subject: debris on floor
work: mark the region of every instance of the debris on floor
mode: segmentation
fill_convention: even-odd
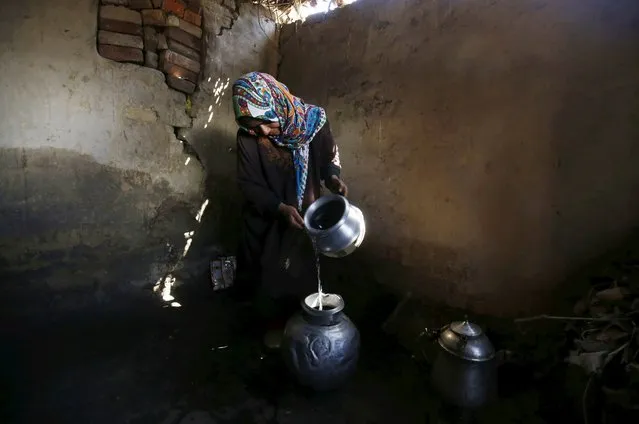
[[[639,322],[639,260],[617,264],[619,273],[616,277],[598,278],[593,280],[591,289],[575,306],[574,311],[575,317],[568,323],[567,332],[574,345],[566,360],[570,363],[582,367],[586,373],[598,381],[606,404],[624,409],[639,411],[639,330],[637,326]]]
[[[542,315],[518,319],[517,323],[522,327],[540,321],[562,323],[566,340],[565,362],[581,368],[587,380],[583,387],[582,406],[585,421],[617,422],[615,417],[639,412],[639,328],[639,260],[612,263],[603,268],[610,275],[592,277],[586,294],[574,304],[573,315],[568,316]],[[597,399],[599,404],[593,405],[592,399]]]

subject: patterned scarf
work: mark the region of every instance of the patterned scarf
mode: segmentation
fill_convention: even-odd
[[[280,124],[280,135],[268,137],[277,145],[291,149],[293,154],[293,162],[295,167],[298,208],[301,211],[307,181],[309,156],[309,144],[324,125],[327,120],[325,110],[317,106],[307,104],[300,98],[293,96],[287,87],[269,74],[256,72],[252,72],[243,76],[233,84],[233,103],[236,119],[247,117]]]

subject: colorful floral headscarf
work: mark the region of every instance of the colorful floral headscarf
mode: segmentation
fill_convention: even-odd
[[[249,117],[270,122],[279,122],[281,135],[269,137],[275,144],[291,149],[296,173],[298,210],[301,209],[307,181],[309,154],[309,144],[326,122],[326,115],[325,110],[317,106],[306,104],[302,99],[292,95],[287,86],[278,81],[268,73],[251,72],[243,76],[233,84],[233,103],[236,119],[241,127],[239,119],[243,117]]]

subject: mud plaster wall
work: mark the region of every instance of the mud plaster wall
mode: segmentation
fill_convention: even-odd
[[[168,88],[160,71],[116,63],[102,58],[96,53],[97,0],[26,0],[0,4],[0,164],[0,272],[3,278],[3,312],[27,315],[33,312],[46,314],[47,309],[74,309],[84,305],[109,304],[120,295],[145,293],[182,253],[185,232],[204,226],[215,227],[215,211],[220,208],[212,197],[201,224],[195,218],[206,193],[207,170],[194,156],[207,157],[206,149],[214,150],[213,141],[198,145],[199,154],[176,138],[176,129],[191,127],[193,119],[187,115],[187,96]],[[254,54],[259,45],[224,58],[217,58],[217,41],[213,35],[209,40],[208,67],[215,63],[217,72],[244,60],[244,66],[258,66],[262,57]],[[209,255],[225,248],[213,232],[202,232],[194,242],[189,255],[198,264]],[[245,21],[236,16],[230,21],[221,13],[214,19],[209,15],[207,32],[214,35],[222,32],[221,26]],[[233,44],[232,35],[225,34],[224,43],[228,51]],[[209,11],[219,3],[211,1],[205,5]],[[229,14],[236,5],[222,9]]]
[[[510,314],[547,306],[567,273],[611,245],[639,222],[639,3],[632,0],[470,1],[364,0],[282,32],[280,79],[308,101],[325,106],[341,151],[345,177],[351,188],[353,201],[360,205],[370,221],[366,246],[341,268],[365,262],[371,278],[402,292],[410,290],[439,301],[496,314]]]
[[[193,127],[179,132],[196,150],[206,173],[204,198],[215,199],[209,212],[210,218],[202,227],[203,232],[213,234],[232,254],[238,238],[241,198],[236,181],[236,154],[235,150],[237,129],[231,99],[231,87],[233,82],[242,75],[251,71],[261,71],[275,74],[280,57],[278,51],[278,34],[276,26],[264,9],[245,2],[227,0],[203,1],[204,26],[208,26],[204,69],[198,89],[192,99]]]

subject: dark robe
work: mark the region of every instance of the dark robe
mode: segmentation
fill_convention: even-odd
[[[291,150],[276,145],[267,138],[252,136],[240,130],[237,137],[238,161],[237,175],[240,189],[245,198],[243,209],[243,225],[237,261],[237,274],[236,287],[241,291],[261,294],[272,299],[295,299],[295,304],[307,295],[317,291],[317,275],[314,252],[309,238],[305,231],[293,228],[278,212],[278,206],[282,203],[297,207],[296,180]],[[311,203],[321,195],[321,183],[340,173],[340,168],[332,163],[337,151],[328,121],[310,143],[308,177],[301,215]]]

